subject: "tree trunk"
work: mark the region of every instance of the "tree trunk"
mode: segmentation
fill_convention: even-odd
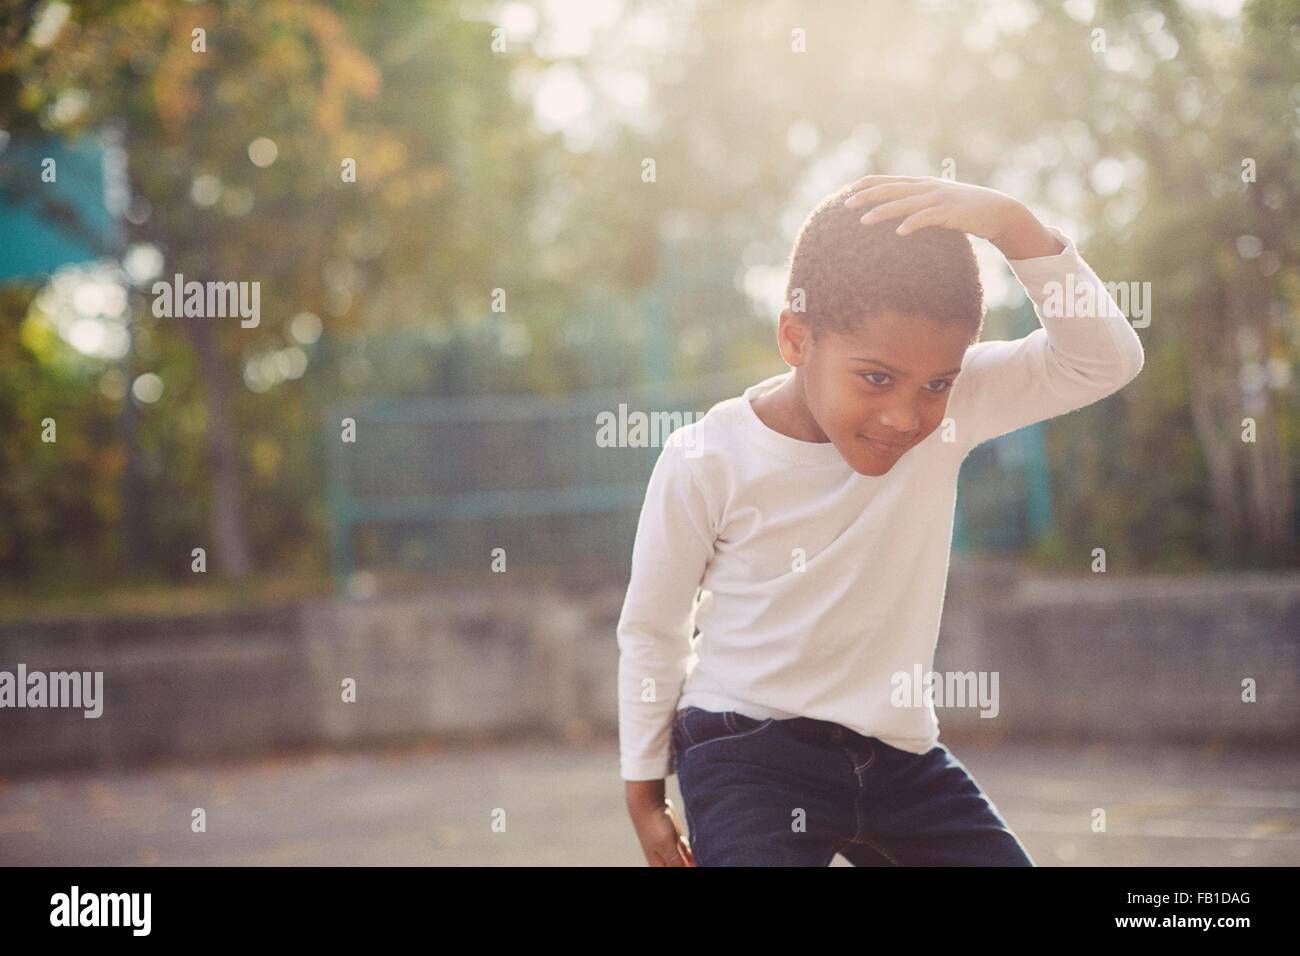
[[[244,578],[252,571],[252,564],[247,540],[242,502],[239,464],[230,411],[231,396],[227,372],[218,349],[211,318],[184,318],[184,324],[197,352],[207,407],[207,449],[213,484],[213,505],[210,517],[211,540],[215,547],[215,555],[220,573],[233,578]]]
[[[1232,442],[1238,439],[1239,429],[1232,426],[1240,421],[1239,417],[1234,418],[1232,404],[1224,394],[1223,375],[1218,366],[1206,367],[1193,360],[1188,393],[1193,423],[1199,445],[1205,458],[1210,480],[1210,496],[1214,513],[1213,530],[1222,557],[1235,563],[1245,552],[1245,518],[1241,507]]]
[[[1268,354],[1269,331],[1265,321],[1255,318],[1266,314],[1266,306],[1254,284],[1245,281],[1232,288],[1220,287],[1196,334],[1204,340],[1221,342],[1223,346],[1192,359],[1189,400],[1195,431],[1209,470],[1217,537],[1225,557],[1235,563],[1258,565],[1287,565],[1295,557],[1293,482],[1291,467],[1286,457],[1284,412],[1274,394],[1266,389],[1255,404],[1247,406],[1242,393],[1242,363],[1263,360]],[[1255,334],[1256,345],[1243,353],[1239,347],[1238,331],[1248,329]],[[1255,421],[1255,442],[1242,442],[1242,419],[1249,417]]]
[[[125,463],[122,478],[123,526],[126,559],[130,571],[139,572],[154,559],[150,547],[151,540],[149,516],[144,504],[147,499],[147,484],[141,468],[141,455],[138,439],[139,410],[130,389],[136,373],[134,331],[132,327],[129,349],[118,367],[126,378],[127,393],[124,398],[119,419],[119,429],[124,448]]]

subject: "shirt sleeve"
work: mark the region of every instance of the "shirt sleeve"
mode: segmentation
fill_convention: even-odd
[[[1007,261],[1032,303],[1041,327],[1017,340],[979,342],[967,349],[947,413],[955,424],[956,439],[968,452],[981,443],[1020,428],[1079,409],[1116,392],[1134,378],[1144,365],[1144,353],[1139,337],[1100,279],[1080,256],[1072,240],[1055,227],[1046,229],[1066,247],[1058,255]]]
[[[709,509],[678,435],[664,444],[648,483],[635,537],[628,588],[617,627],[620,759],[623,780],[663,779],[672,772],[670,748],[671,721],[686,675],[686,665],[690,656],[695,597],[714,550],[715,528]]]

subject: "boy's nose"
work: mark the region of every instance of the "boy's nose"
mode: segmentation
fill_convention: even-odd
[[[919,427],[921,419],[915,409],[909,406],[897,406],[888,409],[881,415],[875,437],[896,441],[902,441],[916,432]]]

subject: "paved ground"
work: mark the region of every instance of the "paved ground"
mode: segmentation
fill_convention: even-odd
[[[533,741],[466,744],[154,768],[120,773],[75,773],[0,781],[0,865],[268,864],[345,865],[642,865],[639,848],[624,813],[615,739],[598,739],[566,745]],[[1300,865],[1300,755],[1112,747],[1072,748],[1005,743],[989,748],[946,741],[991,797],[1040,865]],[[1108,812],[1108,833],[1091,833],[1091,810],[1100,806]],[[191,832],[193,808],[206,810],[207,833]],[[504,833],[492,828],[496,809],[505,810]],[[669,778],[670,794],[680,808],[675,778]]]

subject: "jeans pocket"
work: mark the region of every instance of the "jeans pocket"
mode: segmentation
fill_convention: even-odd
[[[693,706],[689,706],[676,712],[673,725],[679,755],[683,756],[707,744],[720,744],[726,742],[746,740],[756,736],[776,722],[776,718],[759,719],[734,711],[712,711]]]

